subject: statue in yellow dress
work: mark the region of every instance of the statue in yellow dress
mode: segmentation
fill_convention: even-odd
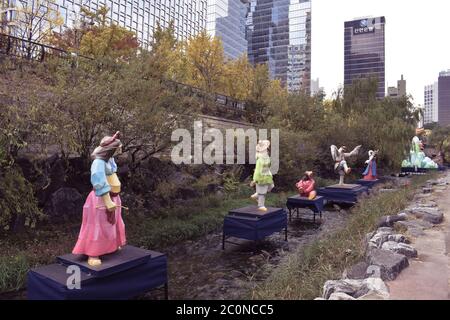
[[[267,209],[265,206],[265,197],[267,193],[271,191],[274,187],[273,177],[270,168],[271,164],[271,160],[268,153],[268,149],[270,146],[270,141],[266,140],[260,140],[256,147],[256,165],[251,186],[256,186],[256,193],[250,197],[258,201],[258,209],[266,213]]]

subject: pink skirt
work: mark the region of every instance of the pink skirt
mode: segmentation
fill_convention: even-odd
[[[119,247],[126,245],[125,226],[121,214],[121,208],[117,206],[115,213],[115,224],[108,223],[106,209],[102,198],[96,196],[94,191],[91,191],[83,207],[83,219],[81,228],[77,242],[72,252],[74,254],[83,254],[91,257],[95,257],[115,252]],[[119,195],[111,199],[115,204],[120,206],[122,202]]]

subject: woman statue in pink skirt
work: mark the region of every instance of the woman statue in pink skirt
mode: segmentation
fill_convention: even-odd
[[[91,168],[91,181],[93,188],[88,197],[83,207],[83,219],[81,228],[77,242],[73,250],[72,254],[83,254],[88,256],[88,264],[92,266],[97,266],[101,265],[100,256],[114,252],[120,249],[126,244],[125,227],[121,214],[121,200],[119,196],[121,185],[116,173],[118,169],[113,157],[116,153],[120,153],[122,145],[119,139],[119,131],[113,137],[107,136],[102,139],[100,145],[96,148],[92,154],[93,162]]]

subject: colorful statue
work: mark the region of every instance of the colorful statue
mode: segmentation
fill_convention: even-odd
[[[268,154],[268,149],[270,146],[270,141],[266,140],[262,140],[257,144],[256,149],[256,167],[254,172],[253,179],[251,186],[256,186],[256,193],[251,196],[252,199],[257,200],[258,204],[258,210],[265,212],[268,210],[265,206],[265,197],[267,193],[271,191],[274,187],[273,178],[272,174],[270,170],[271,162],[270,158]]]
[[[362,146],[361,145],[356,147],[352,152],[348,153],[346,153],[347,148],[344,146],[339,149],[334,145],[332,145],[331,148],[331,152],[333,159],[335,162],[334,168],[336,172],[340,174],[340,180],[339,185],[344,185],[344,179],[345,175],[350,173],[352,169],[348,167],[346,160],[346,158],[358,155],[359,151]]]
[[[317,193],[315,189],[315,181],[313,178],[313,172],[311,171],[307,171],[304,176],[296,185],[297,188],[300,196],[308,198],[309,200],[313,200],[317,197]]]
[[[92,266],[97,266],[101,265],[100,256],[111,253],[121,249],[126,244],[125,227],[121,214],[121,200],[119,196],[121,185],[116,173],[118,169],[113,157],[116,153],[120,153],[122,145],[119,139],[119,131],[113,137],[107,136],[102,139],[100,145],[96,148],[92,154],[93,161],[91,167],[91,181],[93,189],[88,196],[83,208],[83,219],[81,228],[77,242],[73,250],[72,254],[83,254],[88,256],[88,264]]]
[[[379,151],[376,151],[370,150],[368,154],[369,154],[369,159],[365,162],[367,166],[363,174],[364,178],[364,180],[368,181],[372,181],[377,180],[377,172],[376,161],[376,157]]]
[[[433,160],[426,156],[424,152],[423,153],[424,147],[423,142],[419,138],[419,136],[424,133],[424,129],[416,129],[416,136],[412,140],[409,159],[402,161],[402,168],[414,168],[417,170],[418,168],[425,169],[437,169],[439,168],[438,164],[433,161]]]

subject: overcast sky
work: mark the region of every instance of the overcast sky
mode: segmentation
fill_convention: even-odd
[[[331,95],[343,83],[344,73],[344,21],[351,20],[356,17],[369,16],[386,16],[386,76],[387,86],[395,86],[402,73],[407,81],[407,92],[413,95],[415,104],[423,104],[423,86],[437,81],[439,71],[450,69],[450,0],[428,0],[424,1],[412,0],[312,0],[312,78],[320,78],[320,86],[324,87],[327,94]]]

